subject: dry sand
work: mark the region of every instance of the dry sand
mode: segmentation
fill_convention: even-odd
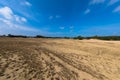
[[[120,80],[120,42],[118,41],[110,41],[92,40],[86,40],[58,39],[39,39],[25,38],[27,39],[19,38],[0,38],[0,80]]]

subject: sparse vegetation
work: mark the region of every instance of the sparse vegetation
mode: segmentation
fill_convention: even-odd
[[[99,36],[95,35],[97,36],[86,37],[82,36],[72,37],[65,37],[67,36],[63,37],[49,37],[40,35],[32,36],[19,35],[15,35],[10,34],[6,35],[0,35],[0,37],[7,37],[16,38],[14,37],[19,38],[46,38],[59,39],[77,39],[81,40],[86,39],[93,39],[106,40],[114,40],[119,41],[120,40],[120,36]]]

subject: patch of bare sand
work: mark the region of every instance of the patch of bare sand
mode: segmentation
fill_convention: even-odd
[[[0,80],[120,80],[120,50],[119,52],[120,46],[120,42],[118,41],[111,41],[93,40],[75,40],[69,39],[71,40],[63,39],[36,39],[28,38],[30,39],[18,38],[1,38],[0,41]]]

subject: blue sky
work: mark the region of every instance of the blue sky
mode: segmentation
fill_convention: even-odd
[[[15,34],[28,35],[32,35],[30,36],[36,35],[55,36],[74,36],[81,35],[85,36],[102,35],[120,35],[120,0],[0,0],[0,34]]]

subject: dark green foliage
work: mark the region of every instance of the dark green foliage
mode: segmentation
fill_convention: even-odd
[[[85,38],[86,37],[78,36],[76,37],[74,37],[74,39],[78,39],[81,40]]]
[[[6,37],[6,35],[0,35],[0,37]]]
[[[90,37],[94,39],[107,40],[120,40],[120,36],[98,36],[96,37]]]
[[[14,35],[8,34],[7,38],[8,37],[18,37],[23,38],[27,38],[27,36],[21,35]]]
[[[95,35],[97,36],[87,37],[81,37],[83,36],[74,37],[74,39],[80,39],[78,40],[87,39],[93,39],[106,40],[120,40],[120,36],[99,36]]]
[[[35,36],[35,38],[45,38],[45,36],[40,35],[36,35],[38,36]]]
[[[64,37],[64,39],[70,39],[70,37]]]

